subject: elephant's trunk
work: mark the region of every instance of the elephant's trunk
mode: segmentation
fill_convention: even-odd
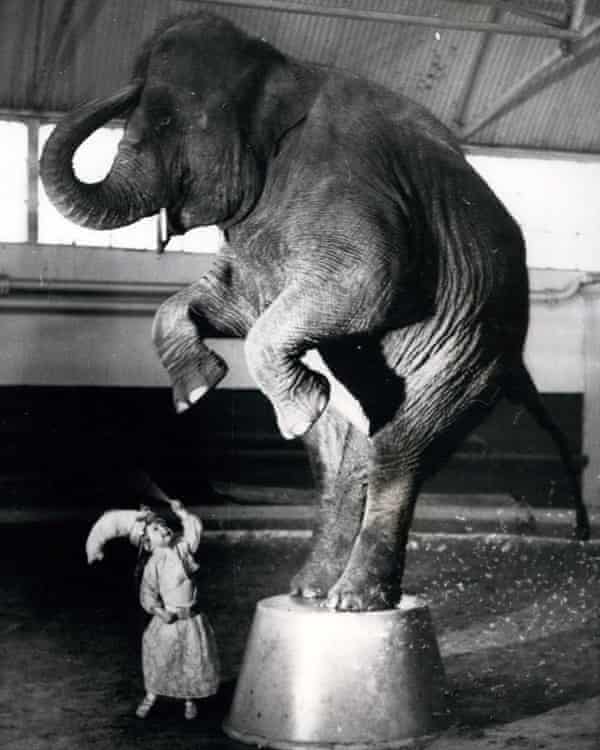
[[[72,163],[74,154],[79,146],[90,134],[113,118],[122,114],[138,101],[142,84],[133,83],[109,98],[87,104],[64,118],[53,131],[44,148],[40,163],[40,174],[47,193],[50,199],[64,216],[77,224],[94,229],[112,229],[126,225],[157,212],[164,203],[165,184],[161,166],[150,149],[141,150],[124,138],[119,145],[119,149],[109,173],[104,179],[96,183],[83,183],[75,176]]]

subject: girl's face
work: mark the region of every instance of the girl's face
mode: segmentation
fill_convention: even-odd
[[[171,530],[164,523],[153,521],[147,526],[145,533],[147,548],[151,551],[155,550],[156,548],[169,546],[173,535]]]

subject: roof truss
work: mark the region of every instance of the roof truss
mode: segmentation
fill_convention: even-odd
[[[514,14],[528,18],[536,23],[528,26],[501,22],[484,22],[442,18],[422,15],[313,5],[293,0],[203,0],[212,4],[317,16],[376,22],[432,27],[441,30],[448,29],[522,36],[554,38],[565,41],[577,41],[580,37],[579,28],[584,18],[586,0],[570,0],[564,22],[557,18],[531,10],[526,3],[521,3],[514,0],[494,0],[484,4],[502,8]]]

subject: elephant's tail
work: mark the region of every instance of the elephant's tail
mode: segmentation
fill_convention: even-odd
[[[541,428],[548,432],[555,444],[559,453],[570,485],[576,517],[576,526],[575,533],[578,539],[587,540],[590,536],[590,526],[588,514],[582,495],[580,477],[566,438],[563,432],[553,419],[542,401],[536,386],[524,363],[520,364],[510,372],[505,382],[505,393],[511,402],[522,404],[533,417]]]

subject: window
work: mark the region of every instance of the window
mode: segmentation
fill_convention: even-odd
[[[38,186],[38,242],[45,244],[68,244],[110,247],[125,247],[137,249],[152,249],[156,247],[155,223],[151,217],[121,229],[108,231],[99,231],[80,227],[62,216],[50,202],[40,180]],[[109,171],[122,132],[121,128],[102,128],[93,133],[76,152],[73,163],[74,169],[78,178],[88,182],[101,180]],[[55,125],[41,125],[39,132],[39,154]]]
[[[28,130],[24,123],[0,120],[0,173],[3,177],[0,181],[0,203],[2,218],[0,225],[0,241],[13,242],[25,242],[28,238]]]
[[[97,231],[81,227],[66,219],[51,204],[39,179],[35,188],[30,186],[31,174],[35,175],[31,161],[38,158],[54,126],[50,123],[39,124],[32,120],[25,122],[0,120],[0,173],[11,177],[0,181],[0,206],[4,220],[0,224],[0,242],[35,242],[49,244],[127,248],[141,250],[157,250],[157,217],[149,217],[124,228],[108,231]],[[94,132],[78,149],[74,158],[74,170],[80,179],[90,182],[102,179],[109,171],[123,129],[116,127],[105,127]],[[205,252],[216,252],[222,241],[222,235],[216,226],[198,228],[170,241],[166,251]],[[36,155],[31,145],[38,143]]]

